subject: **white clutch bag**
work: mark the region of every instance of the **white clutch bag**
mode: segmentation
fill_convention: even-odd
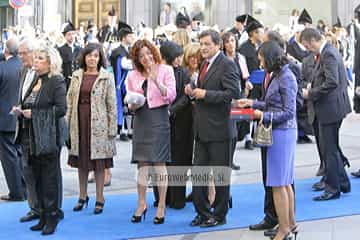
[[[139,107],[143,106],[145,103],[145,99],[144,95],[136,92],[130,92],[128,91],[124,99],[125,103],[130,104],[137,105]]]

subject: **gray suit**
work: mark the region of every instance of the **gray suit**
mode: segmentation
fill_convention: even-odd
[[[321,153],[325,162],[325,176],[326,190],[330,192],[339,192],[346,188],[350,188],[350,183],[344,168],[344,163],[349,162],[342,153],[339,143],[339,132],[342,121],[351,110],[350,100],[347,91],[347,80],[345,67],[341,56],[338,50],[330,44],[327,43],[321,53],[320,58],[315,67],[311,90],[309,92],[309,99],[312,104],[309,113],[309,118],[312,123],[315,119],[318,123],[319,137]]]

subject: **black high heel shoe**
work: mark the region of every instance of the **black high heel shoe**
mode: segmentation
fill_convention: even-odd
[[[145,207],[141,215],[139,216],[137,216],[134,214],[131,219],[131,222],[136,223],[142,222],[141,221],[143,216],[143,220],[145,220],[147,209],[146,207]]]
[[[232,197],[231,195],[228,201],[228,205],[230,209],[234,206],[233,205]]]
[[[100,202],[96,201],[95,205],[94,214],[101,214],[103,212],[104,202]]]
[[[153,222],[155,224],[163,224],[165,221],[165,210],[167,209],[164,209],[164,216],[163,217],[159,217],[155,216]]]
[[[83,208],[85,204],[86,209],[87,208],[89,200],[89,199],[88,195],[85,200],[80,198],[79,199],[77,204],[73,209],[73,211],[81,211]]]

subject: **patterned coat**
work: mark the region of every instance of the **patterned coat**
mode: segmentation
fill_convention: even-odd
[[[111,158],[116,154],[115,139],[117,132],[117,112],[115,86],[113,75],[105,69],[101,68],[99,74],[93,86],[91,94],[91,144],[91,154],[90,152],[91,159],[98,159]],[[79,156],[79,134],[78,105],[81,83],[83,79],[83,69],[79,69],[73,73],[71,82],[67,97],[68,106],[67,115],[67,119],[69,126],[71,145],[69,151],[69,155]]]

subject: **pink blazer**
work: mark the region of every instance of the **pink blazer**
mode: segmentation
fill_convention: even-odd
[[[149,108],[154,108],[165,105],[171,104],[175,100],[176,96],[176,83],[174,74],[173,67],[161,64],[159,66],[157,79],[160,83],[167,88],[167,96],[162,96],[158,88],[153,81],[148,81],[147,96],[147,101]],[[145,78],[139,71],[135,70],[128,73],[127,77],[126,86],[127,91],[132,92],[136,92],[142,94],[144,94],[142,87]]]

